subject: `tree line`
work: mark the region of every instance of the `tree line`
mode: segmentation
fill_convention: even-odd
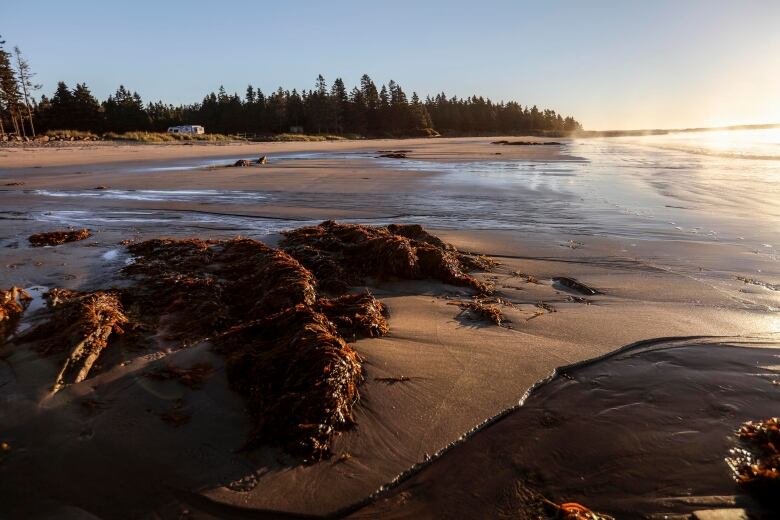
[[[35,100],[32,93],[42,87],[33,83],[32,79],[34,75],[18,47],[14,47],[13,53],[6,51],[4,46],[6,42],[0,38],[0,136],[10,133],[20,136],[35,136],[34,116]]]
[[[223,87],[205,96],[200,103],[176,106],[161,102],[145,103],[139,94],[122,86],[101,103],[83,82],[70,87],[64,82],[59,82],[53,95],[36,100],[32,93],[41,87],[32,82],[33,74],[17,47],[12,55],[4,50],[0,41],[0,132],[32,137],[37,132],[65,129],[96,132],[165,131],[168,127],[189,124],[203,125],[211,133],[234,134],[270,134],[297,131],[314,134],[352,134],[369,137],[394,136],[457,135],[531,133],[567,133],[580,130],[581,126],[573,117],[564,117],[552,110],[525,106],[513,101],[497,103],[482,97],[449,97],[444,93],[421,100],[415,91],[410,98],[399,84],[392,80],[378,88],[369,75],[363,75],[358,85],[349,90],[341,78],[328,85],[322,75],[317,76],[313,89],[300,91],[280,88],[266,95],[261,89],[248,86],[243,96],[227,93]]]

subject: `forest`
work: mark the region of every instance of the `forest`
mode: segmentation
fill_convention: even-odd
[[[201,102],[176,106],[159,101],[145,103],[140,95],[122,85],[104,101],[97,100],[85,82],[71,87],[60,81],[51,96],[35,97],[41,86],[34,83],[34,74],[17,46],[9,53],[0,39],[0,135],[28,137],[54,130],[78,130],[96,133],[142,131],[164,132],[170,125],[197,124],[205,126],[208,132],[231,135],[263,135],[293,132],[312,134],[330,134],[360,137],[392,137],[452,135],[528,134],[563,135],[581,130],[581,125],[573,117],[561,115],[552,110],[526,106],[514,101],[498,102],[479,96],[460,98],[441,93],[421,99],[415,91],[409,96],[393,79],[379,87],[367,74],[361,77],[358,85],[349,90],[340,77],[328,85],[322,75],[317,76],[312,89],[290,90],[281,87],[267,94],[249,84],[243,95],[227,92],[223,87],[205,96]]]

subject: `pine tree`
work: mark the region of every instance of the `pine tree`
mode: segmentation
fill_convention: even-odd
[[[341,78],[337,78],[332,85],[330,95],[330,108],[333,127],[337,133],[345,133],[346,118],[348,113],[348,105],[349,101],[345,84]]]
[[[72,93],[70,113],[73,128],[88,131],[97,131],[102,129],[102,117],[100,105],[85,83],[77,84]]]
[[[2,119],[4,114],[7,113],[16,135],[19,136],[26,134],[20,117],[21,95],[19,85],[15,73],[11,64],[11,56],[3,47],[5,41],[0,39],[0,120]],[[5,132],[4,127],[0,121],[0,130],[4,136]]]
[[[33,84],[32,79],[35,74],[31,72],[28,62],[24,59],[18,46],[14,46],[14,51],[16,60],[19,83],[22,89],[23,97],[31,132],[33,138],[36,134],[33,119],[31,105],[33,103],[32,92],[41,88],[41,85]]]

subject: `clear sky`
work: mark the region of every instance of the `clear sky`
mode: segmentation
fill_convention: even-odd
[[[407,92],[416,91],[422,96],[442,91],[464,97],[476,93],[497,100],[516,100],[575,116],[588,129],[682,127],[771,122],[780,122],[780,0],[707,0],[457,1],[257,1],[140,0],[126,1],[0,1],[0,32],[10,48],[17,44],[26,55],[45,94],[52,94],[58,80],[87,83],[101,100],[121,84],[139,92],[145,101],[160,100],[177,104],[194,102],[221,86],[242,94],[249,83],[268,92],[281,85],[287,88],[312,88],[317,74],[321,72],[329,83],[340,75],[350,88],[367,72],[378,85],[394,78]]]

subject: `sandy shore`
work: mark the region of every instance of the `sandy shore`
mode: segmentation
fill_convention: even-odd
[[[332,460],[305,466],[272,447],[246,453],[237,451],[249,425],[240,397],[229,390],[220,359],[204,345],[192,349],[121,353],[123,362],[46,400],[43,392],[57,367],[49,360],[6,345],[0,370],[0,439],[10,443],[11,454],[0,462],[0,500],[15,517],[100,518],[175,518],[186,510],[194,518],[263,518],[261,510],[323,515],[353,505],[416,465],[424,462],[485,421],[516,405],[528,390],[559,367],[601,356],[636,341],[669,336],[740,336],[771,333],[777,325],[764,309],[777,299],[773,292],[747,290],[735,277],[744,258],[740,251],[659,241],[635,241],[629,252],[625,240],[607,237],[570,238],[557,232],[527,234],[510,230],[433,229],[436,234],[460,249],[494,255],[502,264],[492,272],[477,274],[516,306],[505,310],[511,329],[470,319],[451,300],[469,296],[466,290],[432,281],[380,283],[369,288],[389,308],[390,335],[353,343],[365,362],[366,377],[357,411],[357,428],[337,437]],[[92,240],[37,250],[25,243],[27,234],[52,228],[52,223],[24,216],[58,210],[186,211],[305,220],[310,219],[391,217],[382,207],[372,207],[371,194],[426,194],[440,174],[378,165],[367,156],[274,160],[274,155],[307,152],[374,152],[385,149],[406,149],[415,160],[439,162],[508,159],[555,163],[575,159],[553,146],[495,146],[489,138],[178,146],[82,146],[32,149],[0,148],[0,184],[25,183],[0,190],[4,208],[0,226],[0,286],[91,288],[121,283],[116,274],[127,257],[119,243],[122,239],[199,234],[203,239],[231,236],[235,230],[148,223],[95,221]],[[236,203],[47,197],[35,191],[92,190],[99,185],[118,190],[249,190],[287,194],[282,203]],[[142,375],[152,367],[170,363],[187,366],[205,359],[218,369],[201,390],[191,390],[171,381],[151,381]],[[247,168],[213,167],[164,171],[143,169],[193,159],[249,158],[263,154],[272,159],[268,166]],[[356,197],[355,203],[339,206],[299,204],[288,196],[301,192]],[[583,304],[552,278],[575,277],[602,292]],[[181,399],[192,422],[176,429],[156,416]],[[701,273],[660,260],[666,254],[691,257]],[[88,396],[103,403],[96,412],[86,413],[78,402]],[[396,516],[406,518],[436,516],[420,506]],[[380,378],[407,376],[403,383],[388,384]],[[279,236],[271,233],[263,238],[273,245]],[[729,269],[724,253],[738,259]]]

